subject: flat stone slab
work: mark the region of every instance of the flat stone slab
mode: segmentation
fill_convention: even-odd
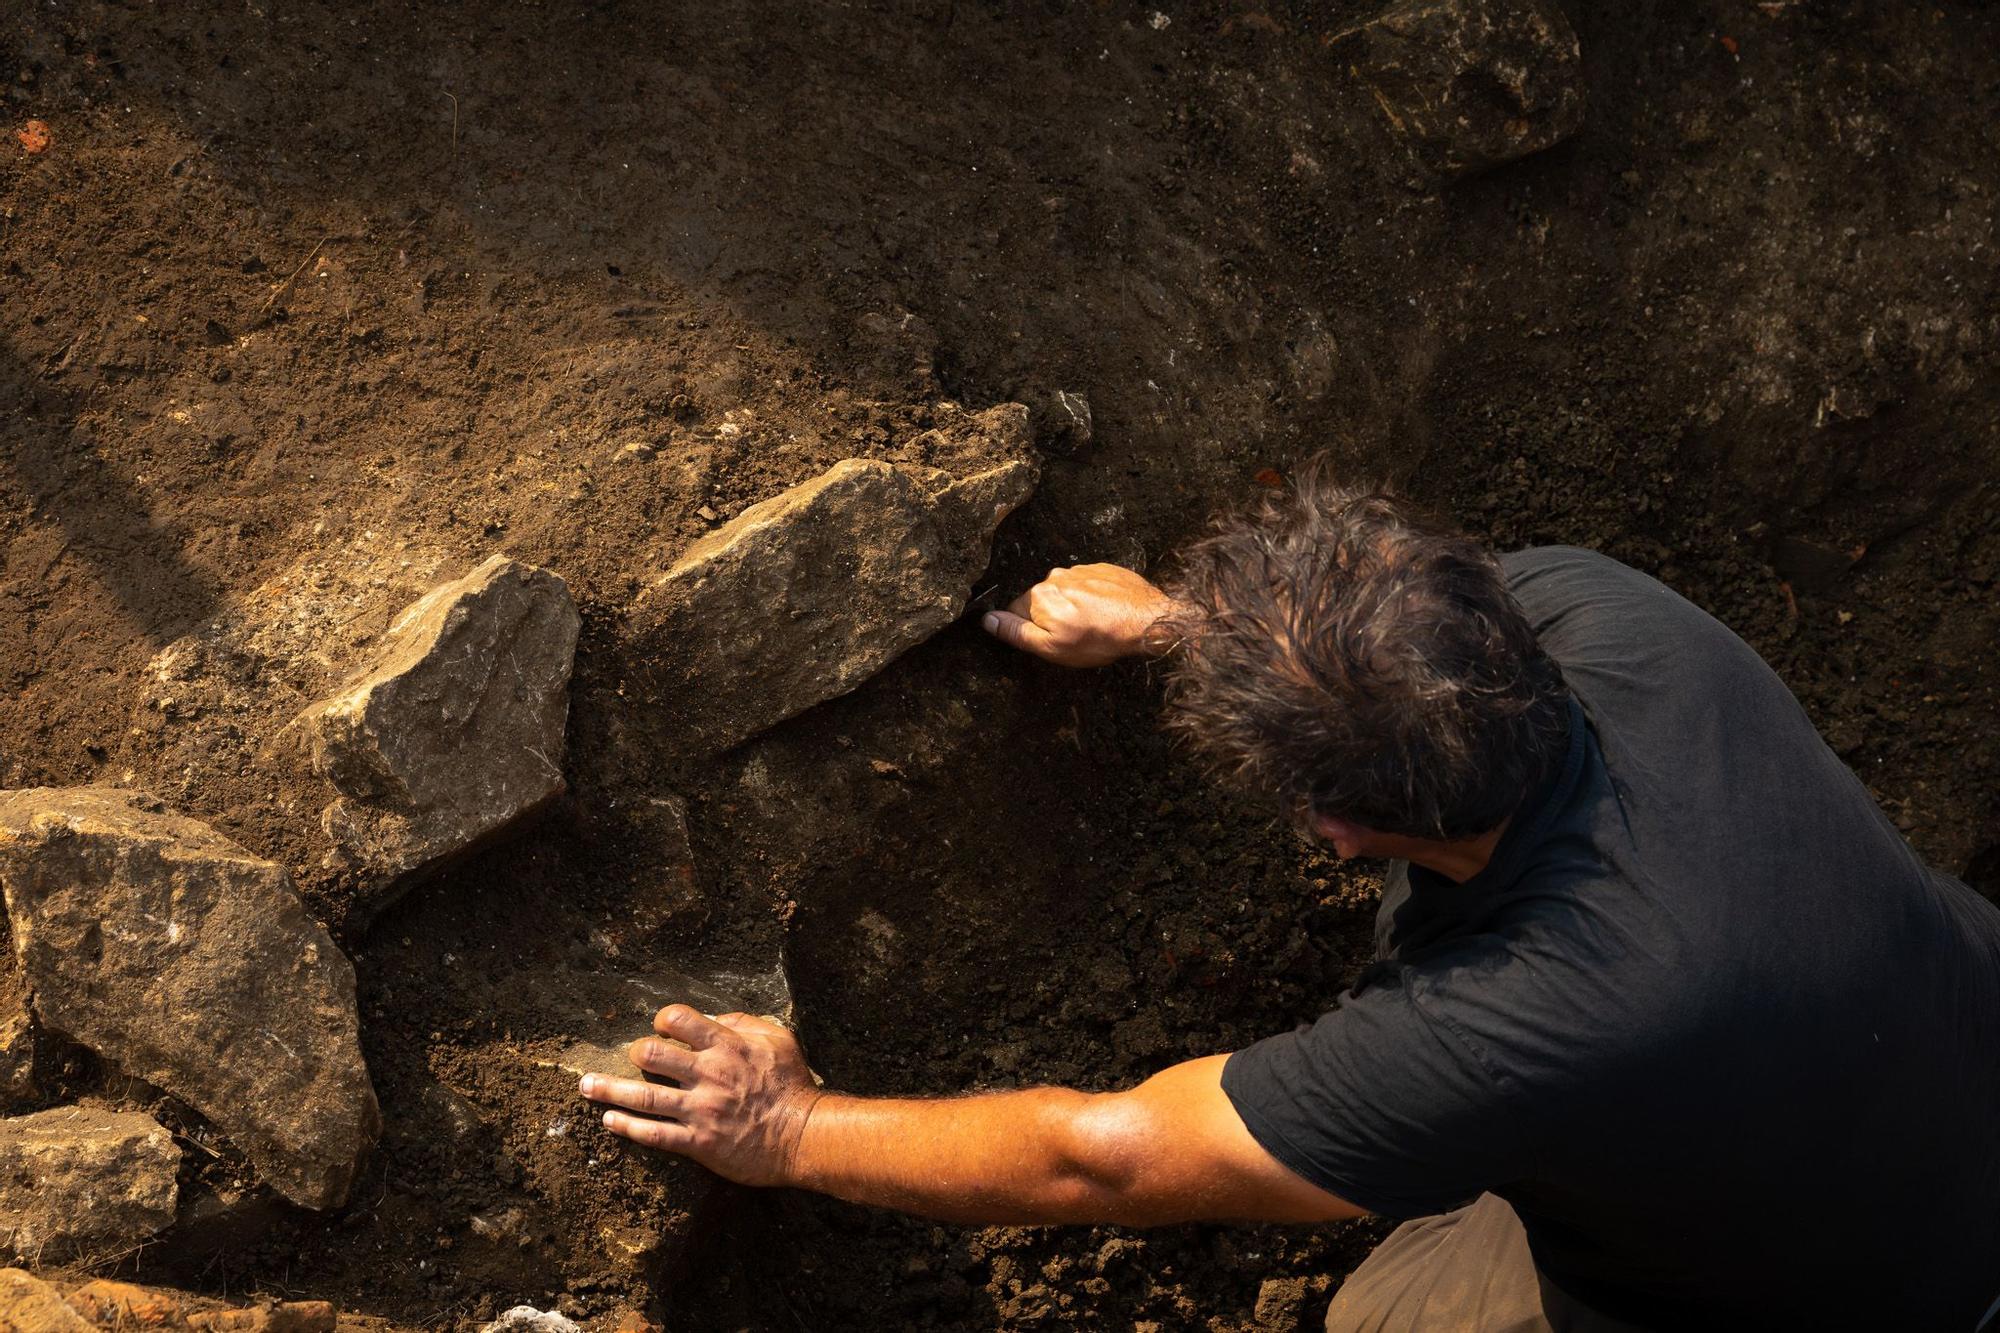
[[[790,983],[782,967],[761,973],[727,969],[709,969],[699,975],[657,962],[640,972],[576,974],[546,977],[543,981],[552,996],[560,996],[569,1036],[545,1047],[534,1063],[578,1076],[593,1072],[624,1078],[645,1077],[627,1058],[626,1051],[632,1041],[650,1035],[652,1020],[659,1010],[675,1003],[689,1004],[707,1014],[742,1012],[791,1023]]]
[[[871,460],[844,460],[822,475],[752,507],[697,542],[639,596],[629,621],[641,655],[651,664],[654,692],[666,716],[659,730],[664,743],[686,758],[712,754],[859,685],[894,658],[952,622],[964,608],[973,581],[985,567],[997,524],[1030,496],[1039,477],[1035,465],[1017,458],[959,477],[936,468]],[[972,427],[991,438],[993,458],[1028,452],[1026,409],[1010,404],[979,414]]]
[[[550,572],[495,555],[463,578],[439,586],[395,617],[377,654],[349,685],[300,715],[310,741],[312,767],[340,793],[324,812],[323,826],[343,855],[371,874],[375,906],[444,862],[493,839],[542,809],[565,789],[561,763],[568,711],[568,687],[580,619],[564,581]]]
[[[587,1073],[662,1081],[635,1068],[626,1057],[630,1042],[651,1035],[654,1014],[671,1003],[688,1003],[708,1013],[749,1012],[790,1021],[789,985],[781,965],[762,970],[705,964],[699,957],[687,957],[682,968],[655,959],[627,970],[559,966],[530,969],[491,979],[492,1011],[517,1032],[531,1030],[538,1035],[497,1050],[486,1073],[517,1089],[546,1089],[550,1119],[507,1126],[508,1149],[522,1165],[525,1186],[550,1210],[599,1216],[599,1252],[607,1264],[658,1278],[674,1266],[703,1228],[724,1187],[720,1179],[689,1160],[649,1151],[613,1138],[596,1123],[601,1110],[576,1093],[577,1078]]]
[[[353,966],[307,914],[283,868],[257,857],[198,821],[170,813],[145,794],[116,788],[86,787],[0,792],[0,872],[18,960],[39,1020],[196,1109],[243,1151],[265,1181],[291,1201],[314,1209],[341,1205],[380,1127],[380,1114],[359,1045]]]
[[[0,1251],[30,1263],[96,1262],[128,1253],[174,1222],[180,1154],[169,1132],[145,1114],[71,1106],[0,1120]]]
[[[1584,117],[1585,97],[1578,41],[1564,14],[1551,0],[1399,0],[1368,23],[1339,35],[1334,44],[1373,94],[1397,139],[1408,148],[1422,173],[1439,181],[1472,174],[1547,148],[1575,132]]]

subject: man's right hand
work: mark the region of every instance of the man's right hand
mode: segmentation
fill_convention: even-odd
[[[1047,577],[1004,609],[988,613],[981,622],[987,631],[1010,645],[1060,665],[1075,667],[1103,666],[1130,656],[1161,654],[1172,645],[1159,623],[1178,609],[1174,601],[1152,583],[1131,570],[1109,563],[1052,569]]]

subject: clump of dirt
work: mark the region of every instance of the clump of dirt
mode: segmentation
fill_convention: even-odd
[[[1989,7],[1570,5],[1589,93],[1581,131],[1532,159],[1424,193],[1324,40],[1377,6],[1219,5],[464,8],[265,2],[195,11],[84,1],[0,18],[0,122],[47,126],[41,150],[0,149],[0,786],[131,782],[290,868],[359,969],[364,1043],[389,1127],[352,1206],[328,1218],[265,1206],[224,1243],[158,1245],[129,1265],[143,1279],[323,1299],[409,1325],[477,1321],[520,1301],[594,1317],[641,1307],[674,1326],[1306,1326],[1380,1228],[946,1228],[794,1195],[726,1193],[678,1265],[648,1247],[689,1202],[593,1125],[557,1074],[526,1072],[547,1033],[476,980],[506,959],[566,968],[658,947],[790,964],[801,1029],[829,1081],[864,1094],[1055,1082],[1110,1088],[1313,1017],[1368,947],[1370,872],[1336,865],[1188,771],[1156,732],[1157,687],[1143,668],[1065,676],[954,626],[861,687],[709,762],[667,762],[624,618],[637,590],[716,524],[849,456],[906,463],[923,433],[1010,400],[1035,413],[1043,482],[1000,531],[974,612],[1065,563],[1101,558],[1156,570],[1205,515],[1324,448],[1352,470],[1388,474],[1498,543],[1577,541],[1659,574],[1749,637],[1928,858],[2000,889],[2000,712],[1988,647],[2000,636],[1995,227],[2000,99],[1989,72],[2000,16]],[[455,867],[364,926],[255,765],[262,723],[230,699],[309,700],[333,651],[420,589],[502,551],[564,575],[582,610],[562,808],[519,839]],[[189,1186],[229,1196],[242,1174],[200,1123],[160,1106],[189,1150]],[[640,802],[688,797],[695,885],[662,888],[669,852]],[[109,1086],[111,1073],[69,1052],[44,1097]],[[246,607],[289,628],[272,639],[213,648]]]

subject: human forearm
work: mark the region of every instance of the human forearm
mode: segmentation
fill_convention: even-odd
[[[868,1099],[826,1094],[816,1102],[804,1128],[791,1183],[859,1203],[888,1207],[951,1221],[1003,1224],[1160,1220],[1145,1215],[1145,1201],[1132,1191],[1133,1174],[1117,1146],[1094,1128],[1104,1117],[1099,1098],[1071,1090],[1045,1088],[934,1100]]]

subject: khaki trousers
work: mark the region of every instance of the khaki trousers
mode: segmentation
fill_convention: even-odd
[[[1636,1333],[1638,1327],[1585,1310],[1542,1279],[1534,1265],[1521,1222],[1507,1202],[1489,1194],[1454,1212],[1403,1223],[1358,1267],[1337,1292],[1325,1319],[1328,1333]]]

